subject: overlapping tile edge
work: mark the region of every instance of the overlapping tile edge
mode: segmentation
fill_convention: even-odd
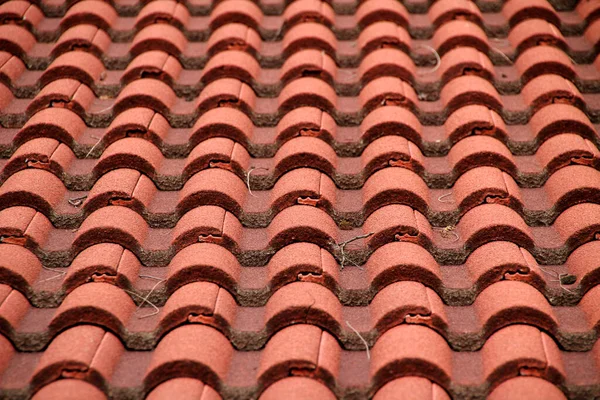
[[[434,2],[382,0],[327,2],[313,0],[252,2],[248,0],[124,3],[13,0],[0,4],[0,396],[4,398],[203,398],[284,398],[299,392],[307,398],[530,398],[559,399],[600,397],[600,298],[598,261],[600,232],[600,100],[600,2],[492,1],[441,0]]]

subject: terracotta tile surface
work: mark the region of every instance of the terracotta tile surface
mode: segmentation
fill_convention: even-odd
[[[600,399],[600,149],[600,0],[297,0],[142,0],[9,0],[0,5],[0,399],[50,399],[378,399]]]

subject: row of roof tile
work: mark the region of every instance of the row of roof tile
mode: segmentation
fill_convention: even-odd
[[[238,19],[243,15],[255,29],[261,26],[265,17],[274,14],[271,7],[266,13],[260,2],[238,1],[219,1],[211,2],[212,8],[207,10],[210,14],[209,27],[214,29],[215,25]],[[400,2],[388,1],[370,2],[358,2],[354,13],[355,25],[363,26],[373,19],[379,17],[394,21],[406,27],[413,23],[406,7]],[[449,20],[465,17],[480,22],[491,13],[482,14],[479,7],[490,8],[483,3],[479,5],[465,1],[440,0],[431,2],[428,10],[429,24],[436,26]],[[139,12],[128,17],[136,16],[136,26],[144,20],[160,17],[162,22],[171,22],[175,20],[184,26],[191,15],[197,14],[199,9],[189,2],[175,6],[165,1],[156,2],[139,2]],[[512,26],[534,14],[547,20],[560,27],[561,13],[556,11],[547,1],[536,0],[525,3],[517,1],[502,2],[501,16]],[[286,22],[290,23],[296,20],[317,19],[333,26],[337,8],[341,8],[335,3],[303,0],[285,4],[285,9],[279,12]],[[108,2],[109,7],[93,0],[85,2],[79,1],[70,3],[68,10],[61,17],[60,26],[67,25],[70,19],[95,18],[94,22],[106,22],[106,28],[112,26],[117,18],[122,7],[114,7]],[[35,26],[45,17],[35,1],[31,2],[18,0],[10,2],[0,8],[0,13],[3,17],[2,22],[13,21]],[[598,5],[592,1],[581,1],[573,11],[582,19],[589,23],[597,19],[599,11]],[[350,15],[344,8],[341,15]],[[45,8],[49,5],[45,3],[41,8]]]
[[[528,251],[510,242],[498,241],[485,244],[473,251],[463,265],[439,265],[425,248],[410,242],[394,242],[383,245],[372,254],[362,268],[355,268],[356,248],[347,248],[342,255],[339,247],[332,250],[308,243],[293,243],[276,252],[265,267],[243,267],[233,254],[223,247],[213,243],[196,243],[184,248],[174,256],[167,267],[147,267],[129,250],[118,244],[102,243],[90,246],[80,252],[65,269],[46,267],[47,259],[38,259],[32,251],[15,244],[4,243],[0,248],[4,259],[1,282],[20,292],[38,307],[56,307],[65,295],[87,282],[108,282],[151,298],[158,305],[164,304],[166,296],[182,285],[199,281],[212,282],[229,291],[238,303],[248,307],[264,305],[272,293],[285,285],[298,281],[316,282],[329,289],[344,306],[367,305],[376,294],[390,284],[406,280],[418,282],[434,290],[444,303],[459,306],[472,304],[481,291],[496,282],[504,280],[518,280],[529,284],[543,294],[551,305],[572,304],[594,288],[599,271],[593,260],[598,257],[600,249],[597,240],[587,243],[572,251],[564,265],[547,266],[538,264]],[[148,276],[166,281],[164,288],[151,285]],[[341,257],[345,257],[345,267],[340,268]]]
[[[548,227],[530,227],[514,210],[499,204],[480,205],[467,212],[456,226],[441,228],[433,227],[423,214],[406,205],[398,204],[385,205],[372,213],[366,220],[361,229],[341,230],[325,211],[310,205],[292,205],[277,214],[267,228],[244,228],[235,215],[218,206],[206,205],[193,208],[182,216],[172,229],[151,228],[140,214],[130,208],[117,204],[98,209],[88,216],[77,230],[56,229],[44,214],[26,206],[14,206],[0,211],[2,222],[0,233],[4,242],[24,245],[49,262],[64,266],[86,247],[106,241],[120,244],[135,253],[145,265],[165,265],[181,249],[197,242],[219,243],[234,253],[241,260],[263,266],[274,252],[295,241],[305,241],[329,248],[349,237],[370,234],[365,252],[356,263],[363,263],[367,254],[388,243],[396,241],[409,241],[418,243],[431,252],[438,262],[445,264],[460,264],[477,248],[492,241],[501,240],[512,242],[528,250],[543,264],[562,264],[574,249],[597,238],[600,222],[598,212],[600,205],[591,203],[578,204],[567,209]]]
[[[598,20],[586,30],[586,37],[563,36],[552,24],[540,19],[531,19],[522,22],[513,28],[506,39],[492,41],[479,26],[470,21],[454,20],[443,25],[436,31],[431,40],[412,40],[405,28],[388,21],[376,22],[363,30],[356,40],[338,40],[330,28],[315,22],[305,22],[290,28],[279,41],[263,41],[258,33],[246,25],[234,22],[226,24],[212,32],[207,41],[189,41],[178,28],[168,24],[152,24],[136,33],[130,43],[113,42],[105,31],[94,25],[85,24],[77,25],[65,31],[55,43],[38,42],[33,34],[21,26],[12,24],[0,25],[0,42],[5,50],[21,59],[29,66],[43,69],[52,59],[77,47],[103,57],[106,63],[122,63],[148,50],[162,50],[180,59],[184,65],[202,65],[208,58],[225,49],[243,50],[255,56],[263,66],[282,64],[285,59],[301,49],[316,48],[326,53],[335,60],[338,65],[355,66],[368,54],[380,47],[396,48],[421,59],[435,60],[434,51],[441,57],[457,46],[472,47],[498,60],[517,60],[527,50],[541,43],[559,48],[580,62],[589,63],[594,59],[600,38],[600,24]],[[419,53],[433,53],[428,56],[419,56]],[[424,52],[422,46],[429,50]]]
[[[545,0],[529,2],[510,1],[505,4],[500,15],[487,13],[483,14],[475,4],[469,1],[445,0],[434,2],[428,11],[427,18],[417,18],[410,16],[402,3],[395,1],[365,2],[359,5],[354,15],[337,15],[329,3],[313,0],[302,0],[288,4],[280,17],[265,15],[256,3],[245,0],[220,2],[212,9],[207,22],[205,17],[192,17],[185,4],[164,0],[148,3],[141,8],[136,16],[120,17],[117,12],[109,3],[93,0],[79,2],[70,7],[63,17],[54,19],[44,18],[43,12],[36,6],[27,1],[19,0],[0,5],[0,22],[20,24],[35,32],[38,37],[55,36],[56,31],[63,31],[78,24],[87,23],[95,25],[111,33],[113,37],[124,37],[158,21],[171,24],[185,31],[188,26],[207,26],[210,32],[232,21],[241,22],[260,32],[263,37],[270,37],[275,30],[279,35],[296,24],[304,22],[317,22],[332,28],[338,36],[353,37],[357,28],[362,29],[371,24],[382,20],[391,21],[409,30],[413,36],[421,37],[430,34],[429,30],[459,17],[471,21],[492,32],[504,32],[507,27],[512,27],[526,19],[535,18],[543,19],[572,34],[579,33],[598,18],[599,7],[590,1],[581,3],[573,13],[561,15]],[[189,38],[204,37],[207,33],[200,31],[187,31]]]
[[[365,86],[358,97],[338,97],[333,89],[325,82],[317,78],[307,77],[297,79],[285,86],[278,99],[258,97],[247,84],[233,78],[218,79],[208,84],[196,99],[189,101],[179,98],[169,86],[159,80],[146,78],[136,80],[125,86],[116,99],[97,98],[88,86],[73,79],[61,79],[51,82],[40,91],[33,100],[13,98],[8,88],[0,84],[0,89],[4,94],[2,100],[4,107],[0,120],[8,127],[22,127],[28,118],[47,108],[67,108],[74,112],[90,126],[105,127],[122,112],[132,108],[145,107],[161,113],[173,128],[191,127],[204,113],[216,108],[227,107],[239,109],[256,125],[264,127],[276,125],[290,112],[300,107],[315,107],[328,113],[338,125],[344,126],[369,125],[389,106],[398,106],[407,109],[411,128],[419,132],[421,124],[430,125],[445,124],[453,113],[469,105],[481,105],[494,111],[499,121],[491,121],[503,129],[503,120],[510,124],[523,123],[531,120],[534,130],[540,130],[554,122],[541,120],[551,109],[544,110],[548,105],[560,109],[554,102],[578,105],[586,111],[563,106],[583,127],[591,130],[591,120],[597,122],[600,118],[600,110],[588,106],[596,95],[577,95],[577,89],[559,76],[538,77],[540,85],[527,86],[523,96],[532,103],[524,107],[517,96],[500,96],[491,84],[481,77],[464,76],[453,80],[442,89],[439,102],[422,102],[407,83],[398,78],[384,77],[376,79]],[[550,89],[545,85],[560,84]],[[485,115],[492,119],[489,110]],[[372,113],[380,108],[378,115]],[[594,138],[590,132],[587,137]]]
[[[381,336],[398,325],[411,324],[428,326],[444,337],[450,347],[457,351],[478,351],[498,331],[509,325],[526,324],[547,332],[567,351],[589,351],[596,345],[600,322],[600,290],[597,286],[588,291],[577,306],[551,306],[540,292],[527,283],[507,280],[494,283],[481,291],[472,306],[447,306],[433,289],[415,281],[403,281],[391,283],[378,291],[367,306],[342,306],[336,294],[321,284],[309,280],[289,283],[273,291],[264,307],[240,307],[231,292],[215,283],[204,281],[189,282],[177,287],[172,284],[191,271],[179,270],[167,282],[157,277],[153,289],[164,283],[166,288],[159,299],[151,301],[148,295],[120,288],[112,283],[110,277],[96,272],[96,282],[81,284],[67,294],[57,308],[34,309],[22,293],[4,284],[0,284],[0,332],[22,351],[40,351],[59,333],[73,326],[84,324],[99,325],[119,336],[127,348],[134,350],[152,350],[169,331],[188,323],[198,323],[214,327],[224,334],[235,348],[241,351],[252,351],[262,348],[270,338],[285,327],[301,323],[318,326],[328,331],[348,350],[361,350],[376,343]],[[360,338],[354,331],[360,331]],[[565,291],[572,290],[562,286]]]
[[[374,394],[373,400],[395,399],[399,396],[408,400],[450,400],[449,395],[438,385],[425,378],[410,376],[395,379],[386,384]],[[565,395],[556,387],[541,378],[524,376],[509,379],[498,386],[487,397],[492,400],[506,399],[525,400],[537,395],[549,400],[561,400],[566,399]],[[267,388],[260,396],[260,400],[275,400],[283,398],[293,398],[302,396],[327,400],[336,399],[335,395],[323,384],[306,377],[295,376],[281,379]],[[189,397],[204,400],[220,400],[221,396],[209,386],[192,378],[174,378],[159,385],[148,395],[147,400],[166,400],[174,397],[181,398]],[[107,398],[99,389],[84,381],[70,379],[62,379],[46,386],[33,396],[34,400],[47,399],[77,400],[81,394],[91,400],[102,400]]]
[[[177,328],[168,333],[149,356],[125,350],[121,342],[113,334],[95,326],[79,326],[68,329],[54,339],[40,358],[21,366],[21,374],[12,383],[16,388],[29,381],[32,393],[60,378],[74,378],[89,382],[102,391],[115,390],[124,377],[114,376],[126,369],[130,386],[139,386],[144,393],[149,393],[159,385],[172,379],[194,377],[221,394],[243,391],[248,397],[262,392],[276,382],[291,376],[306,376],[342,396],[349,391],[373,394],[395,380],[419,371],[418,375],[428,379],[444,390],[453,393],[488,393],[518,375],[537,376],[564,387],[568,393],[583,392],[593,396],[590,388],[598,377],[572,374],[569,363],[573,361],[568,352],[561,351],[548,335],[531,326],[509,326],[493,334],[479,352],[461,353],[453,352],[443,338],[431,328],[415,325],[400,325],[381,335],[367,358],[365,352],[343,351],[334,337],[317,326],[300,324],[283,329],[270,339],[262,351],[238,352],[218,330],[204,325],[188,325]],[[599,350],[595,347],[592,351],[578,354],[578,361],[589,366],[598,358]],[[3,366],[13,357],[22,359],[23,355],[12,352],[10,343],[2,341]],[[241,362],[242,357],[246,366],[235,376],[227,372],[232,362]],[[344,375],[348,369],[363,368],[358,380],[348,381]],[[561,392],[545,389],[556,397]],[[136,365],[135,371],[122,364]]]
[[[367,1],[363,2],[279,1],[106,2],[49,0],[42,3],[16,0],[0,5],[0,156],[0,386],[2,395],[20,398],[204,398],[395,398],[399,395],[436,399],[463,398],[589,398],[600,395],[596,371],[600,361],[600,291],[597,287],[600,221],[597,102],[600,37],[600,6],[587,0],[571,11],[560,11],[545,0],[473,3],[461,0],[430,2]]]
[[[339,227],[360,227],[379,209],[391,204],[407,205],[423,214],[432,225],[444,227],[457,225],[465,214],[483,204],[495,203],[513,208],[531,226],[544,226],[552,223],[571,207],[581,203],[600,203],[600,172],[593,168],[581,165],[571,165],[560,169],[550,176],[542,191],[538,188],[519,188],[511,176],[496,168],[482,167],[471,169],[459,177],[450,191],[429,189],[425,181],[413,171],[403,168],[382,168],[368,178],[361,190],[350,191],[337,189],[334,181],[325,174],[313,168],[295,168],[281,175],[271,191],[261,190],[259,196],[248,189],[248,180],[225,168],[206,168],[188,177],[180,191],[167,193],[158,190],[150,178],[142,172],[125,165],[113,165],[96,180],[89,192],[70,192],[60,178],[43,169],[24,168],[8,177],[0,189],[0,210],[15,206],[31,207],[44,214],[56,228],[76,229],[94,211],[110,205],[118,205],[128,207],[140,214],[152,228],[173,228],[184,215],[196,207],[204,205],[216,205],[235,215],[246,228],[267,227],[280,212],[295,205],[311,205],[326,211]],[[125,158],[124,154],[115,157]]]
[[[457,47],[440,59],[439,68],[418,70],[405,53],[396,49],[378,49],[366,57],[357,70],[339,69],[328,55],[317,50],[301,50],[290,57],[279,70],[261,68],[256,60],[248,53],[236,50],[223,51],[212,57],[201,71],[184,70],[177,59],[163,51],[155,50],[144,52],[133,60],[124,71],[110,71],[90,52],[70,51],[61,55],[42,73],[26,70],[24,65],[17,57],[5,52],[1,53],[2,63],[0,68],[1,80],[18,98],[32,98],[58,80],[75,80],[87,86],[98,97],[113,98],[138,79],[151,78],[169,85],[177,97],[192,99],[198,96],[214,82],[227,78],[238,80],[251,87],[256,95],[262,97],[285,96],[289,86],[296,80],[316,78],[328,84],[339,97],[371,97],[385,81],[390,83],[407,98],[406,102],[417,104],[419,100],[435,100],[456,97],[456,87],[467,84],[484,87],[491,102],[506,103],[515,108],[529,107],[534,112],[546,101],[543,97],[560,96],[585,108],[585,95],[596,92],[595,82],[600,74],[595,67],[600,65],[599,56],[593,69],[574,66],[565,54],[557,48],[538,46],[529,50],[531,57],[526,58],[530,64],[532,57],[537,61],[534,65],[526,65],[517,61],[516,67],[494,67],[484,54],[470,47]],[[425,80],[420,77],[433,75]]]
[[[143,158],[151,158],[157,152],[167,159],[190,157],[196,147],[211,142],[233,141],[243,151],[256,158],[273,157],[280,153],[276,162],[296,152],[293,142],[315,142],[310,151],[327,160],[334,170],[340,167],[337,157],[362,157],[362,168],[371,171],[370,163],[384,150],[375,143],[386,142],[386,146],[396,143],[394,150],[405,154],[400,160],[409,161],[412,157],[416,164],[409,168],[421,171],[430,169],[428,159],[448,155],[453,165],[464,155],[452,156],[452,148],[464,141],[481,142],[483,147],[492,148],[515,167],[508,170],[542,170],[566,149],[577,149],[589,154],[590,160],[595,157],[598,140],[595,127],[582,111],[569,104],[549,104],[532,116],[527,126],[506,125],[496,112],[482,105],[474,104],[461,107],[448,116],[442,127],[423,125],[407,108],[391,105],[377,108],[365,116],[360,126],[338,126],[331,115],[315,107],[298,107],[284,114],[275,127],[256,126],[244,111],[233,107],[215,107],[204,111],[191,128],[179,127],[172,128],[167,118],[153,107],[160,99],[158,92],[154,98],[148,98],[141,94],[126,96],[127,101],[122,103],[124,109],[115,116],[110,124],[102,123],[95,127],[87,126],[78,103],[71,101],[61,108],[63,96],[47,96],[48,106],[33,114],[19,130],[8,130],[0,146],[5,157],[24,152],[17,150],[25,145],[29,152],[39,147],[27,143],[42,138],[57,140],[80,159],[97,158],[112,145],[127,137],[145,139],[156,151],[150,150]],[[523,167],[519,160],[535,153],[542,155],[539,166]],[[152,108],[129,106],[129,100],[148,100]],[[248,166],[241,153],[239,161],[244,170]],[[570,137],[570,133],[578,133],[579,140]],[[214,102],[219,103],[221,97],[215,96]],[[230,149],[224,153],[230,159]]]

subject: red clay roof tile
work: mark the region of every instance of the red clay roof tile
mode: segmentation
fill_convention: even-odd
[[[514,377],[506,381],[497,387],[490,393],[489,398],[493,400],[507,398],[509,397],[514,399],[523,400],[530,398],[533,396],[542,396],[550,400],[560,400],[567,399],[563,392],[551,383],[541,378],[530,376]]]
[[[263,13],[259,6],[255,2],[246,0],[233,0],[231,1],[222,1],[215,5],[210,15],[210,27],[213,31],[222,26],[232,23],[240,23],[248,26],[254,29],[258,29],[262,23]]]
[[[84,24],[89,24],[97,26],[105,31],[111,28],[119,17],[115,9],[109,4],[105,2],[96,0],[86,0],[77,2],[69,8],[60,21],[60,25],[63,30],[66,30],[74,26]]]
[[[293,376],[295,377],[284,378],[276,382],[270,386],[263,392],[259,398],[261,400],[275,400],[283,398],[298,398],[302,396],[308,398],[317,398],[325,400],[332,400],[336,398],[334,394],[324,385],[315,380],[306,377],[298,376]]]
[[[147,4],[147,5],[142,8],[136,18],[135,25],[137,29],[141,29],[146,26],[161,23],[171,24],[181,29],[188,24],[190,16],[188,9],[183,5],[177,2],[168,0],[159,0]]]
[[[11,0],[0,5],[0,232],[0,397],[68,398],[292,398],[523,399],[535,396],[551,399],[598,397],[600,245],[599,59],[599,7],[591,0],[569,5],[554,1],[470,1],[314,0],[128,1],[124,2]]]
[[[364,27],[378,21],[391,21],[404,27],[408,26],[409,15],[402,3],[388,0],[373,2],[366,1],[361,3],[357,9],[355,16],[359,26]]]
[[[45,386],[34,395],[31,399],[41,400],[45,399],[52,400],[57,400],[61,399],[70,400],[75,400],[83,396],[87,399],[94,400],[104,400],[107,398],[101,390],[91,384],[81,380],[71,378],[58,380]]]
[[[197,379],[184,377],[186,378],[175,378],[167,380],[156,387],[150,392],[146,398],[149,400],[167,400],[175,397],[183,399],[186,398],[194,398],[204,400],[221,400],[222,398],[213,388],[205,384],[201,381]]]
[[[480,10],[473,2],[466,0],[441,0],[432,4],[428,11],[428,17],[432,24],[437,28],[446,23],[453,20],[467,20],[482,25],[482,15]]]
[[[109,48],[111,40],[107,33],[101,28],[97,26],[89,24],[77,24],[63,32],[52,48],[52,55],[56,57],[64,53],[75,50],[90,52],[100,58]]]

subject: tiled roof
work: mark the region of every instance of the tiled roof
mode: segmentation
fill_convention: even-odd
[[[14,399],[312,399],[588,399],[600,396],[600,136],[600,0],[568,1],[428,0],[307,0],[137,1],[11,0],[0,7],[0,397]]]

